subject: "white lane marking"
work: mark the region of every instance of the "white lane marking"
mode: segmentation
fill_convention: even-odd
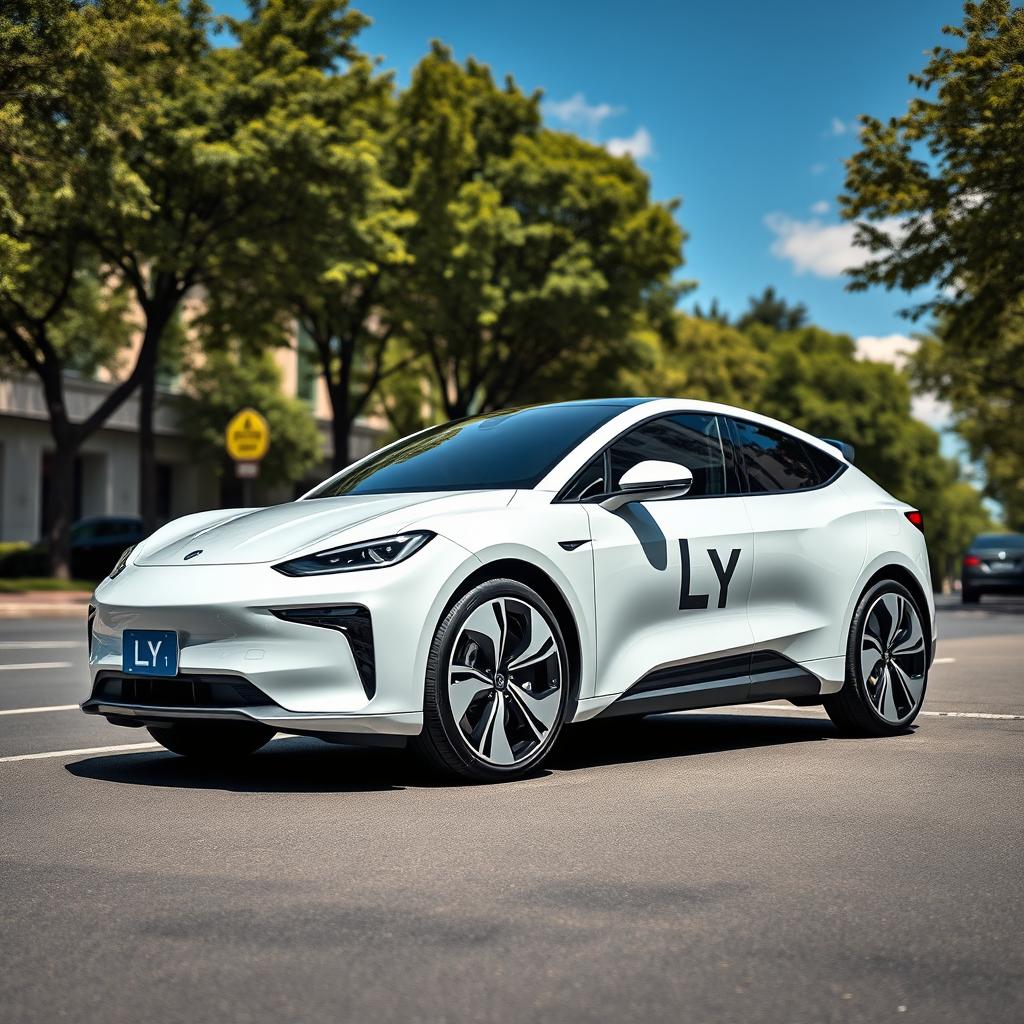
[[[57,711],[78,710],[81,706],[77,704],[71,704],[69,705],[43,706],[37,707],[0,710],[0,716],[7,715],[14,715]]]
[[[970,719],[1001,720],[1024,720],[1024,715],[972,712],[927,711],[921,711],[921,715],[936,717],[946,717]]]
[[[940,657],[934,659],[934,664],[948,664],[956,662],[957,659],[954,657]]]
[[[157,742],[145,742],[145,743],[98,747],[4,756],[0,758],[0,763],[20,762],[20,761],[55,758],[67,756],[108,753],[124,753],[149,749],[162,750],[167,749]],[[307,737],[291,734],[279,733],[272,738],[271,742],[292,739],[303,739]],[[79,704],[71,707],[79,708]]]
[[[72,648],[87,647],[86,641],[69,641],[22,641],[0,642],[0,650],[39,649]]]
[[[72,667],[73,663],[69,662],[41,662],[35,663],[4,664],[0,666],[0,671],[57,669]]]
[[[150,749],[161,749],[160,744],[153,742],[99,747],[25,754],[0,757],[0,763],[6,763],[81,755],[109,753],[117,753]]]

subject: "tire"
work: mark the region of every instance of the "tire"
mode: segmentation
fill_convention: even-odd
[[[562,728],[569,686],[569,670],[564,638],[554,615],[539,593],[512,579],[496,579],[482,583],[460,598],[437,626],[428,659],[424,693],[424,729],[412,746],[431,766],[446,775],[474,781],[501,781],[519,777],[539,767],[553,749]]]
[[[883,580],[870,587],[859,600],[852,619],[847,649],[845,683],[838,693],[825,696],[823,702],[828,715],[843,734],[862,736],[890,736],[905,732],[920,711],[926,690],[929,659],[923,624],[924,617],[918,603],[908,589],[896,581]]]
[[[274,729],[257,723],[196,721],[192,722],[176,722],[166,726],[147,726],[147,730],[154,739],[171,752],[197,760],[226,763],[250,755],[271,740],[275,733]]]
[[[963,587],[961,593],[962,604],[975,604],[979,603],[981,595],[980,592],[972,588]]]

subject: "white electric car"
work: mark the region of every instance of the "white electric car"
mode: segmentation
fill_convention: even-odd
[[[259,509],[214,510],[173,521],[127,552],[96,592],[89,623],[92,692],[82,709],[119,725],[144,726],[172,752],[208,758],[250,753],[280,731],[340,742],[411,743],[435,765],[468,778],[502,779],[533,770],[547,757],[565,723],[777,699],[823,705],[840,730],[868,736],[904,732],[921,707],[935,644],[934,611],[921,513],[888,494],[852,465],[853,450],[740,408],[683,400],[609,399],[537,406],[465,419],[416,433],[353,464],[295,502]]]

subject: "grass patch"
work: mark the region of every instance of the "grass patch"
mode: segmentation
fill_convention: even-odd
[[[95,588],[95,583],[82,580],[66,580],[51,578],[30,578],[0,579],[0,594],[51,591],[55,592],[78,591],[91,593]]]

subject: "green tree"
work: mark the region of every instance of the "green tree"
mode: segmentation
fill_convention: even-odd
[[[213,19],[205,0],[192,0],[185,8],[170,0],[152,0],[176,13],[173,29],[156,55],[125,67],[136,92],[139,115],[117,138],[126,171],[123,187],[105,203],[95,203],[92,240],[105,261],[118,269],[132,289],[144,322],[139,431],[141,515],[150,526],[155,520],[155,460],[153,420],[161,341],[189,292],[200,288],[211,296],[240,286],[258,291],[278,274],[272,244],[291,222],[309,223],[310,211],[322,209],[318,191],[334,167],[326,157],[319,108],[333,88],[329,78],[342,66],[360,60],[351,41],[366,21],[343,0],[251,0],[246,19],[220,19],[233,37],[233,45],[215,46],[211,41]]]
[[[144,61],[160,47],[176,14],[145,0],[104,0],[94,3],[59,0],[13,0],[0,15],[0,367],[36,376],[41,384],[55,450],[48,514],[51,573],[62,578],[69,576],[69,533],[73,508],[73,464],[82,445],[132,393],[143,378],[145,353],[141,352],[119,382],[84,420],[72,421],[66,401],[64,371],[70,369],[88,372],[110,362],[125,340],[125,295],[109,280],[88,241],[87,221],[95,207],[114,203],[124,186],[125,170],[114,140],[137,113],[126,67]]]
[[[1024,419],[1021,415],[1021,367],[1024,363],[1024,317],[1018,327],[1008,328],[995,345],[985,348],[978,346],[964,347],[946,340],[942,323],[934,334],[924,338],[914,358],[913,367],[919,385],[937,393],[949,402],[954,412],[958,432],[968,444],[971,454],[984,466],[987,492],[1001,503],[1004,521],[1012,529],[1024,529]]]
[[[302,480],[319,462],[322,453],[319,432],[309,408],[301,400],[285,397],[281,387],[281,374],[270,353],[257,355],[224,349],[207,354],[204,360],[187,372],[185,386],[179,399],[182,426],[197,461],[213,468],[220,474],[232,472],[232,464],[225,451],[224,434],[230,419],[243,408],[254,407],[268,420],[272,444],[260,467],[260,482],[270,486]]]
[[[754,404],[762,392],[768,359],[746,334],[717,320],[675,313],[657,329],[641,332],[642,349],[635,361],[620,371],[620,388],[629,394],[688,398],[743,406]]]
[[[727,312],[720,307],[718,298],[712,298],[710,304],[706,310],[698,303],[694,305],[693,316],[698,319],[707,320],[723,325],[730,325],[730,318]]]
[[[851,273],[851,288],[862,289],[875,285],[906,290],[927,289],[924,299],[907,311],[912,315],[936,314],[941,348],[932,347],[922,356],[921,373],[947,398],[975,456],[984,460],[991,491],[1021,523],[1021,494],[1024,489],[1024,447],[1012,430],[1024,393],[1024,365],[1018,355],[1024,325],[1024,234],[1020,229],[1024,198],[1024,8],[1012,7],[1009,0],[986,0],[965,4],[963,24],[943,29],[955,45],[934,47],[923,71],[909,79],[922,93],[911,100],[905,113],[887,120],[862,117],[861,149],[848,161],[843,214],[858,221],[857,241],[872,254],[868,262]]]
[[[402,194],[384,178],[383,158],[393,141],[395,105],[391,77],[377,74],[371,61],[352,53],[341,70],[323,76],[318,88],[309,92],[302,105],[307,169],[290,187],[308,189],[307,199],[267,237],[240,237],[236,252],[243,268],[233,275],[237,283],[214,294],[208,319],[223,334],[255,338],[268,329],[275,343],[295,344],[295,324],[315,353],[331,405],[334,468],[338,470],[350,462],[350,439],[354,421],[372,406],[382,382],[408,367],[416,356],[396,343],[401,332],[395,295],[403,285],[401,269],[411,261],[403,237],[415,218],[404,206]],[[253,276],[243,272],[245,264],[261,257],[274,273]],[[278,46],[277,37],[269,37],[266,45]]]
[[[792,306],[776,294],[775,289],[769,285],[761,295],[750,297],[747,311],[737,321],[737,327],[742,331],[755,324],[765,325],[779,331],[793,331],[807,324],[807,310],[805,305],[799,304]]]
[[[486,67],[471,60],[461,66],[437,43],[415,70],[409,88],[400,96],[391,178],[405,193],[417,220],[408,237],[414,262],[403,275],[411,342],[426,356],[449,418],[547,396],[583,366],[587,378],[609,350],[628,347],[628,338],[649,290],[665,282],[681,261],[682,232],[673,217],[674,204],[652,203],[647,179],[630,158],[614,158],[604,150],[572,136],[541,129],[538,95],[525,96],[510,78],[499,88]]]

